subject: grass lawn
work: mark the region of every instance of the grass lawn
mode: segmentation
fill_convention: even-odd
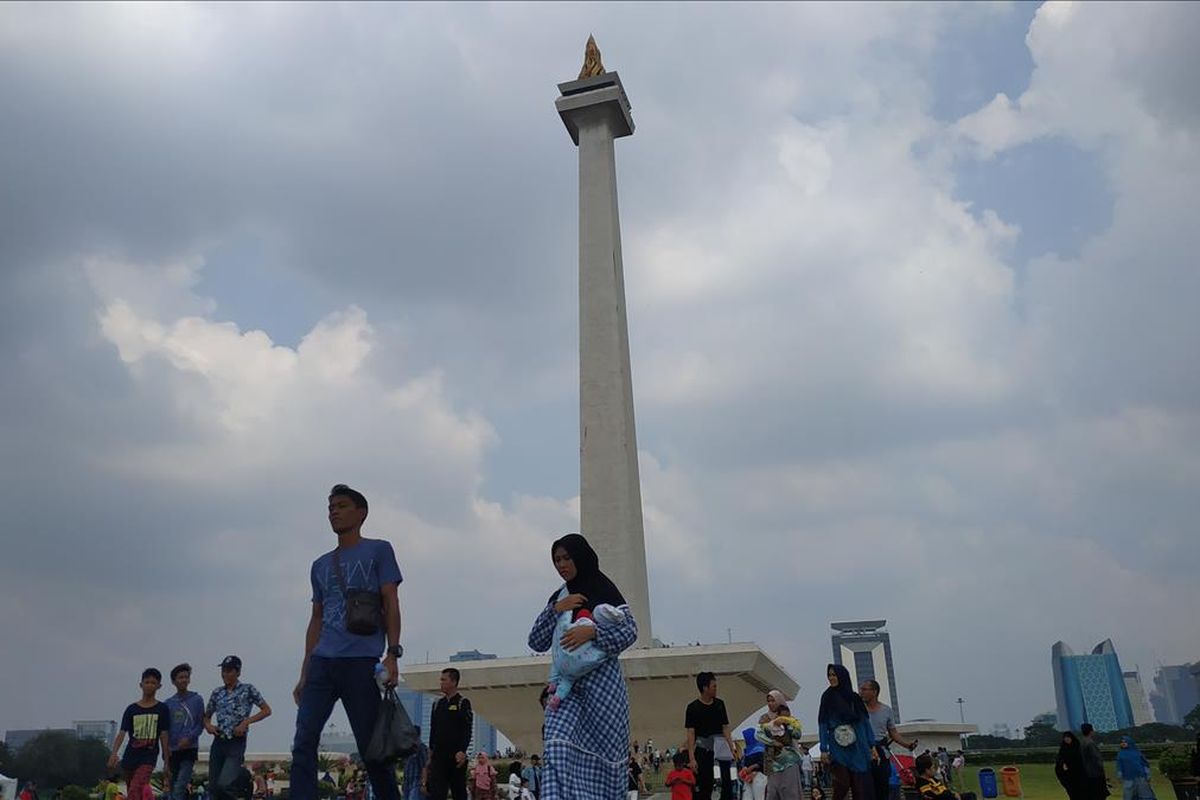
[[[1066,794],[1056,779],[1052,764],[1026,764],[1019,765],[1023,796],[1027,800],[1066,800]],[[1005,764],[984,764],[968,765],[964,772],[964,779],[967,785],[961,789],[975,792],[978,798],[982,800],[978,779],[978,769],[989,766],[996,770],[1001,800],[1004,796],[999,771]],[[1152,774],[1151,781],[1155,793],[1160,800],[1174,800],[1174,792],[1170,784],[1162,775]],[[1121,786],[1114,773],[1114,765],[1110,763],[1105,765],[1114,791],[1108,800],[1121,800]]]

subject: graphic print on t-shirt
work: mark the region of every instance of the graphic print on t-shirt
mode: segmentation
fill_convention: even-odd
[[[170,728],[170,712],[164,703],[159,702],[148,709],[135,703],[127,707],[122,717],[121,730],[128,734],[128,743],[121,762],[129,770],[143,763],[152,764],[157,761],[160,734],[168,732]]]
[[[323,605],[323,623],[339,627],[344,626],[346,611],[346,604],[341,588],[333,571],[336,568],[331,558],[324,566],[323,574],[317,573],[316,578],[320,585]],[[363,559],[342,564],[344,581],[347,590],[358,589],[377,589],[379,584],[374,580],[375,570],[375,558],[368,557]]]
[[[143,713],[137,713],[133,715],[132,722],[133,734],[132,732],[133,747],[143,747],[151,745],[157,740],[158,734],[159,712],[156,706]]]
[[[366,656],[379,657],[384,647],[385,633],[382,627],[375,635],[361,636],[349,633],[345,625],[346,609],[345,596],[335,570],[334,551],[323,555],[314,562],[311,571],[312,601],[322,605],[322,630],[313,655],[332,658]],[[364,538],[359,543],[337,552],[342,566],[342,577],[346,590],[368,590],[378,592],[383,584],[400,584],[402,577],[391,545],[388,541]]]

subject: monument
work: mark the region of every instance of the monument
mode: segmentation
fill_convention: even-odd
[[[630,694],[631,740],[653,739],[665,747],[682,743],[684,708],[696,695],[695,675],[705,669],[721,678],[720,692],[735,725],[765,702],[765,692],[776,688],[793,698],[799,686],[757,645],[745,643],[675,647],[653,646],[645,550],[616,182],[615,140],[634,134],[630,103],[617,73],[605,71],[595,39],[589,37],[579,79],[560,84],[556,109],[579,153],[579,258],[581,530],[598,553],[602,567],[622,591],[640,628],[637,643],[620,657]],[[460,685],[478,711],[525,752],[539,752],[542,717],[536,699],[548,676],[548,656],[454,663],[463,675]],[[440,671],[449,664],[404,665],[403,674],[409,689],[436,692]]]

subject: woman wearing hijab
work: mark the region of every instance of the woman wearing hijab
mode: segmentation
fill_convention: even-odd
[[[551,544],[552,561],[564,584],[552,593],[534,623],[527,642],[536,653],[549,650],[556,638],[569,650],[590,641],[610,658],[577,681],[557,709],[545,714],[541,800],[612,800],[624,797],[626,790],[629,743],[629,716],[627,691],[618,656],[637,639],[637,626],[621,592],[600,569],[597,555],[582,535],[569,534]],[[595,625],[570,626],[579,610],[593,611],[597,605],[609,604],[624,612],[620,623],[597,619]]]
[[[768,694],[768,714],[762,718],[756,732],[756,738],[764,745],[763,770],[767,777],[765,795],[773,800],[803,800],[804,792],[800,766],[802,759],[799,741],[802,731],[799,721],[792,717],[789,707],[782,699],[782,693],[775,690]]]
[[[1116,771],[1123,784],[1123,800],[1157,800],[1149,781],[1149,764],[1129,736],[1122,736],[1116,762]]]
[[[1067,731],[1062,734],[1062,739],[1055,764],[1055,774],[1068,796],[1069,800],[1084,800],[1087,796],[1087,785],[1084,774],[1081,747],[1080,743],[1074,733]]]
[[[830,685],[821,696],[818,717],[819,742],[823,762],[830,764],[833,778],[833,800],[843,800],[851,792],[855,800],[875,800],[871,768],[878,758],[868,711],[862,699],[853,689],[848,671],[843,665],[828,664],[827,677]]]
[[[471,778],[469,786],[473,800],[496,800],[497,772],[486,753],[480,750],[476,757],[476,763],[472,769]]]

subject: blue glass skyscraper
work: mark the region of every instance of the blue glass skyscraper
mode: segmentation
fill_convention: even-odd
[[[1059,728],[1077,731],[1084,722],[1090,723],[1097,731],[1106,732],[1128,728],[1134,725],[1133,713],[1117,654],[1111,640],[1105,640],[1094,648],[1090,655],[1077,655],[1061,640],[1052,647],[1052,663]]]

